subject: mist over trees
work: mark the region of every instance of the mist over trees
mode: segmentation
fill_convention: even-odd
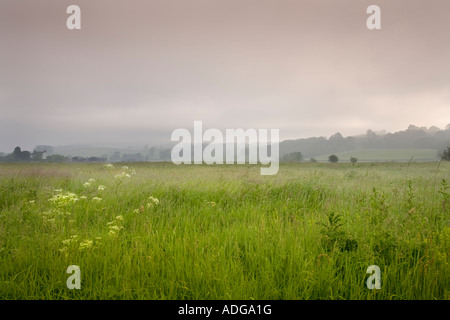
[[[393,133],[381,132],[376,132],[369,130],[363,135],[345,137],[339,132],[329,137],[315,137],[282,141],[279,146],[280,156],[280,161],[297,162],[306,160],[314,162],[316,158],[346,152],[367,149],[375,150],[380,149],[435,149],[437,157],[443,160],[449,160],[450,154],[450,123],[444,130],[434,126],[429,128],[410,125],[406,130]],[[171,161],[171,146],[158,146],[139,148],[116,149],[112,148],[98,148],[86,146],[72,146],[55,147],[48,145],[36,145],[32,152],[21,149],[19,145],[9,153],[0,153],[0,161],[38,161],[61,162],[69,161],[74,162],[107,162],[160,161]],[[354,164],[359,160],[355,158],[349,160]],[[245,151],[248,160],[248,147]]]
[[[315,137],[303,139],[291,140],[287,140],[280,143],[280,156],[294,152],[301,152],[305,158],[312,158],[324,155],[361,149],[428,149],[443,150],[450,145],[450,123],[444,131],[434,126],[429,128],[410,125],[406,130],[393,133],[379,132],[375,132],[369,129],[364,135],[352,136],[344,138],[339,132],[333,135],[328,139],[324,137]]]

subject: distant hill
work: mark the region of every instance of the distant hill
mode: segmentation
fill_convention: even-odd
[[[280,156],[300,151],[305,159],[316,158],[319,160],[326,158],[332,154],[341,155],[348,158],[351,156],[377,161],[401,160],[407,160],[411,157],[408,155],[418,155],[422,159],[431,160],[436,159],[436,153],[450,145],[450,125],[446,127],[446,130],[442,130],[436,127],[427,128],[410,125],[407,130],[391,133],[375,133],[369,129],[365,135],[353,136],[344,138],[339,132],[329,138],[321,137],[316,137],[304,139],[291,140],[287,140],[280,143]],[[408,150],[418,150],[411,152]]]

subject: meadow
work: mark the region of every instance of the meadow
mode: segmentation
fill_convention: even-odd
[[[296,163],[282,163],[276,176],[261,176],[258,165],[176,165],[169,163],[139,163],[89,164],[57,163],[0,164],[0,299],[177,299],[181,300],[202,299],[260,299],[277,300],[360,299],[449,300],[450,198],[450,162],[398,163]],[[81,271],[81,289],[68,289],[66,283],[69,275],[66,270],[69,265],[78,265]],[[366,283],[369,276],[366,271],[371,264],[379,266],[381,273],[381,289],[368,289]]]

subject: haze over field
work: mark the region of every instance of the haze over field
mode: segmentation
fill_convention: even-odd
[[[194,120],[202,120],[206,128],[279,128],[281,140],[323,136],[328,137],[339,131],[344,137],[365,133],[367,129],[392,132],[403,130],[410,125],[445,128],[450,121],[450,43],[448,39],[450,2],[446,0],[425,1],[421,0],[375,1],[382,9],[382,30],[369,31],[366,27],[367,9],[374,1],[346,0],[340,1],[238,0],[216,1],[207,0],[171,1],[105,1],[7,0],[0,4],[0,151],[10,152],[17,146],[30,150],[36,145],[44,144],[53,146],[81,143],[106,147],[156,145],[168,142],[172,131],[178,128],[192,129]],[[66,7],[71,4],[79,5],[82,12],[82,30],[70,31],[66,28]]]

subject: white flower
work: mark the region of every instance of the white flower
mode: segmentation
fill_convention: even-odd
[[[125,173],[123,172],[121,173],[119,173],[114,176],[115,179],[123,179],[125,177]]]
[[[156,198],[152,196],[150,196],[149,199],[153,204],[157,205],[159,204],[159,200]]]
[[[115,167],[111,164],[107,164],[104,166],[108,169],[112,169]]]
[[[101,185],[98,186],[98,191],[104,191],[105,190],[105,186]]]
[[[96,182],[95,181],[95,179],[91,178],[87,181],[90,183]]]
[[[91,187],[91,183],[89,182],[87,182],[82,185],[86,188],[87,188]]]
[[[121,215],[114,217],[117,219],[115,220],[122,221],[123,220],[123,216]]]
[[[93,196],[92,201],[100,202],[102,199],[98,197],[94,197]]]

